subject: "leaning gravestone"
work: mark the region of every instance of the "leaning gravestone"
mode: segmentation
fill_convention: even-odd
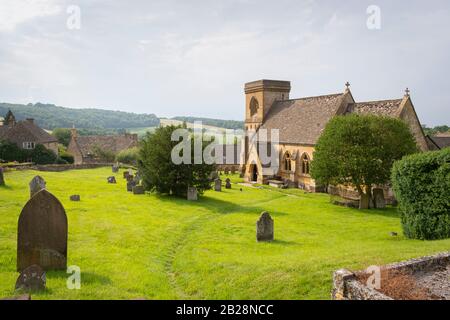
[[[0,186],[4,186],[5,184],[4,176],[3,172],[3,168],[1,166],[0,168]]]
[[[42,177],[38,176],[36,176],[30,181],[29,185],[30,193],[30,198],[31,198],[37,193],[43,189],[47,188],[46,187],[46,183],[45,181]]]
[[[196,201],[198,198],[198,193],[196,188],[194,187],[188,187],[187,194],[187,200],[192,201]]]
[[[141,195],[145,193],[144,188],[144,187],[140,185],[137,185],[132,188],[132,191],[135,196],[136,195]]]
[[[384,190],[380,188],[374,188],[373,191],[373,200],[375,208],[382,209],[383,209],[386,207],[386,203],[384,195]]]
[[[274,222],[269,213],[267,212],[263,212],[256,224],[257,230],[257,240],[258,242],[267,241],[273,241],[274,239]]]
[[[112,184],[116,184],[116,180],[114,176],[109,177],[107,179],[108,183]]]
[[[220,179],[216,179],[215,182],[215,191],[220,192],[221,192],[222,184],[222,180]]]
[[[226,187],[225,185],[226,189],[231,189],[231,181],[228,177],[226,180]]]
[[[71,195],[70,197],[70,201],[74,201],[76,202],[80,201],[80,195]]]
[[[40,266],[45,270],[66,270],[67,264],[67,248],[68,226],[67,217],[64,208],[58,199],[46,190],[44,189],[33,196],[25,205],[19,217],[18,226],[17,255],[17,270],[20,272],[32,265],[36,264]]]
[[[15,287],[16,290],[31,291],[37,291],[44,290],[46,286],[46,274],[44,270],[38,265],[31,265],[21,272],[16,282]]]

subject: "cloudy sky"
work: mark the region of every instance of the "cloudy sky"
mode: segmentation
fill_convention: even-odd
[[[242,120],[244,112],[243,83],[264,78],[292,81],[291,98],[341,92],[346,81],[351,81],[353,94],[358,101],[401,98],[407,86],[411,89],[413,100],[422,123],[429,125],[450,124],[450,4],[448,0],[372,1],[358,0],[276,0],[147,0],[120,1],[104,0],[0,0],[0,101],[17,103],[42,102],[78,108],[90,107],[156,114],[160,116],[189,115]],[[380,7],[380,29],[373,29],[374,15],[366,13],[370,4]],[[76,10],[71,5],[80,8],[79,30]]]

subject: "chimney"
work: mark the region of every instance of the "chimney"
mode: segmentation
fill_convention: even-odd
[[[77,137],[77,130],[74,125],[70,130],[71,132],[71,137],[74,139],[78,138]]]

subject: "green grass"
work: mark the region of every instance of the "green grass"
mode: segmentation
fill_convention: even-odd
[[[197,202],[188,202],[182,199],[152,194],[136,196],[126,192],[125,181],[117,174],[118,185],[108,185],[105,178],[112,174],[109,168],[58,173],[19,171],[4,173],[8,186],[0,188],[0,297],[13,295],[18,274],[15,269],[16,257],[17,222],[21,209],[29,198],[28,183],[37,173],[47,181],[47,188],[61,200],[67,212],[69,224],[68,264],[81,267],[82,282],[80,291],[66,289],[66,272],[48,272],[47,277],[47,291],[35,294],[32,299],[130,299],[144,297],[148,299],[329,299],[332,286],[332,272],[340,268],[359,269],[449,250],[450,240],[424,242],[406,239],[402,236],[399,217],[395,209],[362,211],[330,205],[328,195],[306,194],[299,190],[260,189],[233,185],[233,189],[220,192],[209,191]],[[269,211],[275,220],[275,241],[271,243],[257,243],[255,237],[255,223],[263,210]],[[81,202],[69,202],[70,194],[81,194]],[[400,237],[390,237],[390,231],[398,232]],[[234,182],[240,181],[237,177],[232,177]]]

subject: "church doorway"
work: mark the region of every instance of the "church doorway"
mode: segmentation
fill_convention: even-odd
[[[256,165],[252,165],[251,168],[251,181],[253,182],[257,182],[258,180],[258,170]]]

